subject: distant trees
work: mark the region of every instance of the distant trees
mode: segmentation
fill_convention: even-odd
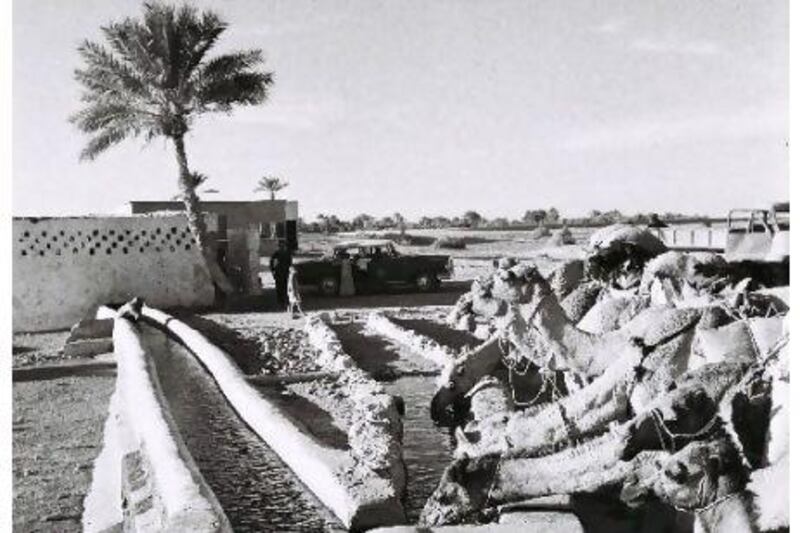
[[[488,223],[488,227],[492,228],[503,229],[510,227],[511,225],[508,219],[503,217],[499,217],[492,220]]]
[[[472,228],[476,228],[484,222],[484,218],[477,212],[473,210],[468,210],[462,217],[466,225]]]
[[[560,213],[554,206],[546,210],[542,209],[527,210],[522,217],[522,222],[527,225],[538,225],[545,223],[556,224],[560,219]]]
[[[364,231],[387,230],[397,231],[404,238],[409,228],[429,229],[448,228],[472,228],[505,229],[519,227],[550,227],[563,225],[576,226],[598,226],[622,222],[643,225],[650,221],[651,214],[638,213],[630,216],[625,215],[616,209],[608,211],[593,210],[585,217],[563,218],[556,208],[528,210],[520,220],[511,220],[505,217],[499,217],[488,220],[473,210],[466,211],[463,216],[450,217],[442,216],[422,216],[414,223],[398,212],[390,216],[377,217],[366,213],[361,213],[349,220],[341,219],[335,215],[321,214],[313,222],[299,224],[299,230],[305,232],[322,232],[333,233],[351,231]],[[702,222],[707,219],[697,215],[689,216],[672,213],[660,215],[662,220],[669,222],[689,219]]]
[[[376,224],[376,220],[373,216],[363,213],[358,215],[352,220],[351,225],[354,230],[367,230],[374,229]]]
[[[525,224],[537,225],[545,220],[547,213],[544,209],[537,209],[535,210],[527,210],[524,214],[522,220]]]
[[[264,176],[257,182],[257,186],[254,190],[254,192],[268,192],[270,195],[270,200],[275,200],[275,193],[289,186],[288,182],[281,181],[280,177],[272,176]]]

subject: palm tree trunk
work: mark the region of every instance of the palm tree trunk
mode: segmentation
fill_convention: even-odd
[[[185,208],[189,228],[201,252],[214,284],[225,293],[229,294],[234,292],[234,288],[217,262],[209,242],[206,225],[202,213],[198,196],[192,183],[187,161],[183,135],[172,137],[176,151],[176,157],[180,172],[179,185],[180,195]]]
[[[275,192],[276,191],[272,190],[270,192],[270,200],[275,200]]]

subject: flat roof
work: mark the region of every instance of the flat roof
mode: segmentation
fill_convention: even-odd
[[[388,239],[376,239],[374,240],[370,240],[350,241],[334,244],[332,248],[345,248],[356,247],[377,246],[392,245],[395,243]]]
[[[271,199],[251,200],[220,200],[212,199],[214,200],[199,199],[200,204],[242,204],[265,203],[280,203],[293,202],[294,200],[281,199],[269,200]],[[131,200],[127,203],[134,204],[174,204],[183,206],[183,202],[179,200]]]

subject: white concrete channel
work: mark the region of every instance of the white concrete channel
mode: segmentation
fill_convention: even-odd
[[[103,449],[95,462],[92,483],[86,499],[82,522],[85,531],[103,531],[119,527],[127,531],[195,531],[203,533],[232,531],[230,525],[212,491],[208,487],[189,453],[171,416],[151,359],[144,348],[136,326],[126,319],[116,319],[113,334],[117,367],[116,389],[110,402],[109,415],[104,430]]]
[[[146,491],[157,505],[154,512],[140,516],[126,526],[135,530],[231,531],[231,525],[190,455],[170,414],[151,361],[136,326],[126,319],[116,319],[114,331],[115,350],[118,363],[118,384],[109,409],[109,417],[106,423],[104,448],[96,461],[92,487],[86,501],[85,531],[101,531],[121,524],[128,513],[112,495],[124,493],[124,456],[132,450],[141,450],[148,476]],[[403,531],[423,531],[413,526],[402,526],[406,521],[401,499],[406,479],[398,477],[396,468],[389,478],[359,468],[360,479],[352,479],[353,452],[324,447],[252,385],[227,353],[216,347],[201,334],[174,317],[155,309],[144,307],[143,316],[183,344],[204,366],[239,416],[286,464],[310,491],[350,530]],[[364,374],[344,350],[337,336],[321,318],[313,317],[307,324],[306,331],[312,344],[320,351],[320,361],[325,371],[361,380]],[[439,365],[456,355],[454,350],[389,320],[385,315],[371,315],[366,325],[372,331],[401,343]],[[375,411],[375,399],[386,410],[386,392],[380,384],[368,381],[362,392],[368,404],[365,409]],[[514,531],[513,524],[499,524],[446,527],[441,531]],[[392,441],[392,434],[373,433],[369,436]],[[113,309],[101,308],[99,318],[114,315]]]
[[[168,331],[193,353],[213,377],[225,397],[246,424],[266,443],[272,448],[313,494],[340,519],[347,529],[364,530],[371,528],[405,523],[405,516],[400,498],[403,488],[396,476],[381,475],[357,463],[360,458],[350,450],[341,450],[323,446],[312,436],[299,427],[277,406],[252,386],[230,356],[207,340],[203,335],[174,317],[155,309],[144,307],[143,316]],[[386,408],[385,401],[379,398],[380,407]]]

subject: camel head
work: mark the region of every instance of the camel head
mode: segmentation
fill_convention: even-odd
[[[420,525],[429,527],[475,521],[479,514],[487,505],[491,488],[499,460],[499,456],[486,456],[477,460],[464,458],[456,459],[447,467],[437,487],[428,499],[420,517]]]
[[[438,381],[438,388],[431,401],[430,408],[430,418],[439,426],[454,427],[465,419],[468,408],[468,401],[465,396],[469,388],[465,387],[468,378],[462,378],[465,372],[465,365],[463,361],[456,360],[448,363],[442,368]]]
[[[430,414],[432,419],[436,424],[449,427],[454,427],[464,420],[469,409],[469,402],[467,395],[481,378],[492,373],[501,361],[502,355],[497,337],[493,337],[471,351],[465,352],[452,361],[448,362],[443,368],[438,379],[438,388],[432,399],[430,407]]]
[[[632,505],[639,503],[644,497],[652,496],[678,508],[692,510],[700,510],[744,489],[748,480],[747,472],[733,443],[726,436],[712,439],[691,442],[676,453],[666,456],[659,454],[653,463],[637,469],[625,480],[621,496],[623,500]]]
[[[632,422],[621,457],[622,460],[630,460],[643,450],[678,450],[695,438],[703,438],[714,432],[720,431],[722,422],[717,416],[717,405],[701,387],[692,387],[675,396],[669,404],[655,408],[638,417]]]
[[[498,268],[493,274],[491,286],[491,297],[497,300],[519,305],[530,303],[535,291],[545,289],[549,293],[553,293],[549,284],[534,265],[522,264],[512,262],[501,262]]]

